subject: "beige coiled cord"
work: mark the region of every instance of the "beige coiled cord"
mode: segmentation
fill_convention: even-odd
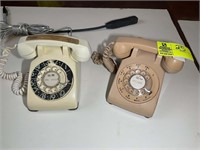
[[[105,48],[103,52],[103,55],[95,51],[92,54],[91,58],[95,64],[100,65],[104,65],[107,70],[112,73],[116,71],[117,67],[115,63],[111,57],[113,54],[113,50],[114,42],[112,42],[108,44]]]

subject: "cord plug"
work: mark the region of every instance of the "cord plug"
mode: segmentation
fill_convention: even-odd
[[[129,17],[128,17],[120,19],[113,20],[106,23],[105,26],[107,29],[114,29],[130,25],[135,24],[138,22],[138,18],[135,16],[131,16]]]

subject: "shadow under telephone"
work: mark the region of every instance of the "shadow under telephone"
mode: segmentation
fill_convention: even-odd
[[[79,79],[79,62],[87,61],[90,57],[91,52],[89,44],[87,41],[66,36],[52,35],[33,35],[29,36],[21,37],[17,45],[17,49],[20,56],[26,59],[33,59],[30,66],[29,73],[25,77],[23,80],[22,74],[18,72],[14,73],[10,73],[0,72],[3,74],[2,78],[14,80],[12,87],[13,93],[21,95],[27,91],[27,105],[28,109],[33,111],[40,110],[63,109],[76,109],[78,106]],[[8,49],[3,52],[3,57],[6,57],[2,61],[6,62],[10,49]],[[22,80],[24,81],[21,86]]]
[[[155,110],[158,100],[161,89],[164,76],[164,72],[175,73],[181,70],[185,62],[179,60],[172,57],[164,57],[157,54],[157,48],[156,41],[153,41],[140,38],[132,37],[119,37],[115,42],[108,45],[105,49],[102,56],[98,53],[94,52],[92,55],[93,62],[99,64],[103,64],[111,72],[116,72],[113,82],[108,92],[107,99],[108,103],[113,104],[117,106],[127,110],[144,116],[148,118],[152,116]],[[122,59],[118,70],[116,64],[111,57],[113,53],[117,58]]]

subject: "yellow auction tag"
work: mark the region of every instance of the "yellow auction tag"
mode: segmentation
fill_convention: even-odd
[[[177,43],[165,42],[157,41],[158,54],[162,56],[169,56],[180,57],[192,60],[193,62],[194,60],[190,51],[188,48],[182,45]]]

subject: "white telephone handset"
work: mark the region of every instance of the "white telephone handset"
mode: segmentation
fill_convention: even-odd
[[[66,46],[72,49],[73,50],[71,54],[73,58],[77,61],[83,62],[88,60],[90,57],[91,53],[89,43],[86,41],[81,39],[77,39],[73,37],[53,35],[33,35],[29,36],[21,37],[18,43],[18,51],[21,57],[23,57],[26,59],[30,59],[35,57],[36,55],[37,57],[36,50],[37,45],[46,46],[57,46],[61,47],[62,46]]]
[[[78,103],[79,71],[79,62],[87,61],[90,57],[91,53],[90,47],[87,41],[78,39],[72,37],[57,35],[33,35],[29,36],[21,37],[17,46],[17,49],[20,56],[26,59],[30,59],[35,58],[31,63],[29,72],[27,92],[27,106],[29,110],[40,110],[63,109],[75,109],[78,107]]]

